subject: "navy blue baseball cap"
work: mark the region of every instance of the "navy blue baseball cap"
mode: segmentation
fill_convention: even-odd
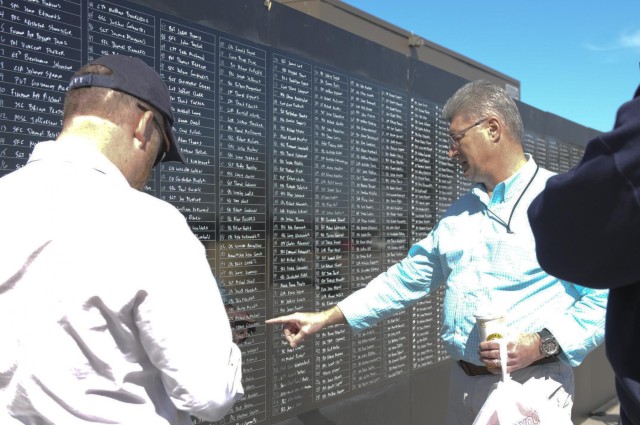
[[[86,87],[101,87],[123,92],[135,97],[151,105],[161,113],[163,117],[164,130],[170,142],[170,149],[163,158],[162,162],[171,161],[186,163],[185,159],[172,129],[174,118],[171,107],[171,98],[167,87],[157,72],[138,58],[115,54],[99,57],[90,63],[104,66],[112,71],[112,75],[85,74],[72,77],[68,90]]]

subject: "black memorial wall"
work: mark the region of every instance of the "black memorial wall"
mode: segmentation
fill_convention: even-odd
[[[185,216],[192,229],[205,246],[213,274],[236,309],[246,312],[257,324],[254,333],[242,346],[245,395],[221,424],[274,424],[381,388],[405,383],[415,374],[448,361],[439,339],[441,290],[411,308],[354,337],[344,325],[329,328],[294,350],[283,344],[279,329],[266,329],[264,319],[298,310],[318,310],[332,305],[402,258],[411,244],[425,237],[447,206],[470,187],[446,156],[447,123],[439,117],[442,104],[464,80],[275,3],[269,11],[260,0],[193,1],[0,0],[0,176],[24,166],[35,143],[56,137],[60,129],[63,101],[69,77],[83,64],[100,55],[116,53],[138,56],[160,73],[171,91],[176,121],[174,127],[188,164],[165,163],[156,169],[145,190],[175,205]],[[541,165],[556,171],[568,170],[581,156],[583,147],[570,141],[586,141],[591,131],[521,104],[527,128],[525,147]]]

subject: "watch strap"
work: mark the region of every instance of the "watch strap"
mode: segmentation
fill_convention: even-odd
[[[537,332],[540,337],[541,341],[544,341],[549,338],[553,338],[553,336],[549,330],[545,328],[543,328],[543,329]]]

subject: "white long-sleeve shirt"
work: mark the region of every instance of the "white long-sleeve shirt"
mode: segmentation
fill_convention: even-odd
[[[190,230],[183,216],[170,204],[131,188],[120,171],[99,152],[59,142],[38,143],[27,165],[0,180],[0,345],[4,354],[0,358],[0,411],[4,412],[28,424],[52,423],[69,425],[95,423],[143,425],[191,424],[189,413],[207,420],[219,420],[242,395],[240,350],[232,341],[228,318],[202,245]]]

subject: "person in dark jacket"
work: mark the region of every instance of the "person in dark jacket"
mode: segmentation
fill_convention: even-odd
[[[549,274],[593,288],[610,288],[605,335],[607,355],[615,373],[622,425],[640,425],[640,262],[638,257],[640,253],[640,86],[633,99],[620,107],[613,130],[597,137],[589,142],[581,162],[570,172],[549,178],[545,189],[533,202],[528,210],[529,218],[536,242],[537,256],[540,264]]]

